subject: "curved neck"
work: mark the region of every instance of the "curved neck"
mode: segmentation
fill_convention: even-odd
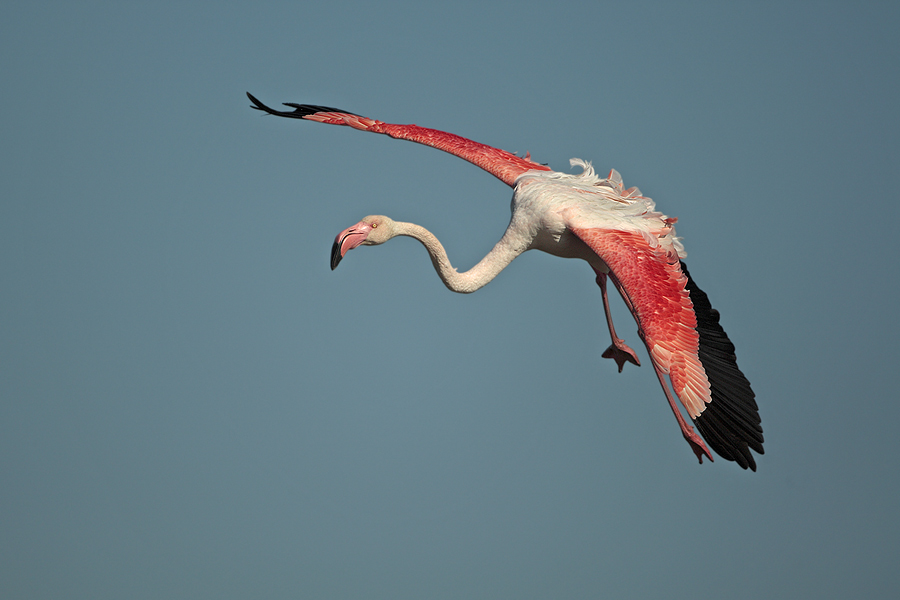
[[[511,233],[509,229],[491,251],[476,265],[468,271],[460,273],[452,266],[441,243],[433,234],[423,227],[412,223],[395,222],[395,235],[412,237],[424,245],[440,278],[451,291],[462,293],[471,293],[481,288],[492,280],[515,258],[527,249],[528,245]]]

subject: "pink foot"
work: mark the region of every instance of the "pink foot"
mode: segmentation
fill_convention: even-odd
[[[700,436],[694,431],[693,427],[686,425],[682,426],[682,432],[684,437],[688,442],[699,461],[702,465],[704,455],[712,462],[714,462],[713,456]]]
[[[626,361],[640,367],[639,360],[635,353],[630,347],[625,344],[623,340],[616,338],[613,344],[606,349],[601,356],[604,358],[613,359],[618,366],[618,372],[622,372],[624,365]]]

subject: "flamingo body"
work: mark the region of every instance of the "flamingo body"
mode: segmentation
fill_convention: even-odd
[[[483,168],[514,188],[510,225],[496,246],[474,268],[462,273],[453,268],[439,240],[421,226],[372,215],[337,235],[330,262],[333,270],[349,250],[362,245],[377,245],[399,235],[417,238],[427,250],[439,276],[451,291],[470,294],[487,283],[520,254],[533,248],[564,258],[578,258],[590,263],[601,289],[612,344],[602,356],[616,360],[620,372],[625,362],[640,363],[633,351],[615,333],[607,301],[606,280],[610,278],[633,315],[659,381],[683,434],[701,463],[703,457],[713,458],[703,439],[686,423],[676,403],[676,396],[707,441],[720,456],[756,471],[752,450],[763,454],[763,435],[755,397],[746,378],[737,366],[733,345],[719,323],[719,314],[711,306],[705,293],[696,286],[683,262],[685,251],[673,228],[676,220],[656,211],[654,203],[636,188],[625,189],[619,174],[613,169],[606,178],[598,178],[589,162],[572,158],[570,162],[583,168],[580,174],[558,173],[530,160],[456,135],[412,125],[392,125],[336,109],[313,105],[288,104],[294,111],[275,111],[248,94],[255,108],[271,114],[345,126],[420,143],[444,150]],[[671,395],[666,377],[675,393]]]

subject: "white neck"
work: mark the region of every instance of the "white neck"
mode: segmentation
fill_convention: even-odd
[[[509,263],[529,246],[508,230],[491,251],[473,268],[460,274],[451,264],[441,243],[433,234],[423,227],[412,223],[394,222],[394,234],[415,238],[423,244],[431,257],[434,267],[441,279],[450,290],[459,293],[471,293],[481,288],[495,278]]]

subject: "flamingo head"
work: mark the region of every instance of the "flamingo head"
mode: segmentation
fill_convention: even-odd
[[[336,236],[331,253],[331,269],[334,270],[348,251],[361,245],[376,245],[381,244],[394,237],[394,222],[388,217],[376,215],[366,217],[358,223],[343,231]]]

